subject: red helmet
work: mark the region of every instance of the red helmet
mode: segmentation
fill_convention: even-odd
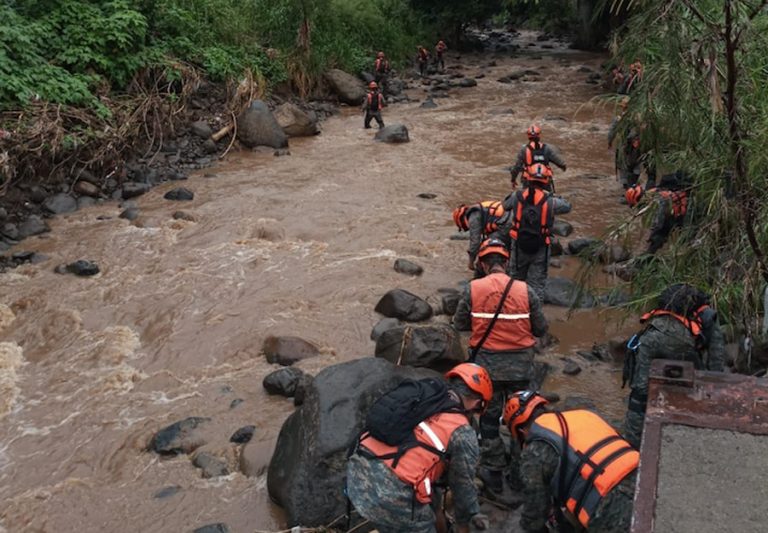
[[[625,197],[629,206],[633,207],[638,204],[644,192],[642,187],[640,185],[636,185],[636,186],[628,188],[625,192]]]
[[[381,58],[380,59],[385,57],[385,55],[383,51],[379,51],[377,54],[377,58]]]
[[[524,425],[530,418],[533,412],[537,406],[548,404],[549,402],[535,391],[525,390],[514,393],[508,400],[504,408],[502,419],[503,423],[518,440],[522,440],[522,436],[519,431],[520,427]]]
[[[505,244],[500,240],[496,238],[489,238],[482,242],[477,257],[480,260],[486,256],[496,254],[503,256],[506,260],[510,258],[510,254]]]
[[[462,204],[453,211],[453,218],[454,222],[458,228],[462,231],[467,231],[469,230],[467,217],[466,216],[468,208],[465,204]]]
[[[446,380],[456,376],[463,381],[469,389],[481,396],[483,400],[483,410],[486,408],[493,395],[493,386],[489,375],[486,369],[481,366],[474,363],[461,363],[449,371],[445,374]]]
[[[376,89],[378,88],[378,84],[374,81],[371,81],[369,84],[369,88],[372,89]]]
[[[532,124],[526,131],[528,138],[532,140],[536,140],[540,138],[541,134],[541,129],[538,125],[534,124]]]
[[[527,172],[528,175],[527,178],[530,181],[541,183],[545,185],[549,183],[552,177],[552,170],[547,166],[543,164],[536,164],[528,167]]]

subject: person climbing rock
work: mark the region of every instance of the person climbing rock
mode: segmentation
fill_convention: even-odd
[[[453,210],[453,219],[459,231],[469,231],[468,269],[476,272],[475,277],[479,278],[485,274],[476,262],[477,256],[481,243],[493,233],[497,231],[499,221],[503,218],[505,211],[502,202],[488,200],[469,206],[463,204]]]
[[[441,70],[439,71],[444,71],[445,69],[444,53],[447,51],[447,46],[443,40],[439,40],[435,47],[435,66]]]
[[[524,502],[520,524],[524,532],[544,533],[552,530],[547,527],[553,504],[558,525],[557,531],[575,531],[568,526],[575,526],[591,533],[629,533],[632,518],[634,487],[640,454],[600,416],[589,410],[571,410],[560,412],[547,409],[548,401],[535,392],[527,390],[515,393],[506,403],[502,421],[522,447],[520,462],[520,474],[525,487],[523,492]]]
[[[417,59],[419,70],[420,76],[424,77],[427,73],[427,69],[429,61],[430,56],[429,51],[420,44],[417,48]]]
[[[696,369],[723,372],[726,365],[725,340],[719,325],[716,311],[710,305],[709,295],[690,285],[679,283],[668,287],[659,296],[655,308],[641,317],[642,330],[632,337],[627,346],[624,369],[624,384],[630,386],[629,404],[624,424],[624,436],[635,448],[640,446],[647,401],[650,366],[653,359],[667,359],[693,362]]]
[[[656,211],[648,240],[647,254],[654,254],[663,247],[673,229],[683,225],[688,208],[688,194],[687,190],[690,186],[690,179],[686,173],[678,170],[673,174],[663,175],[658,185],[654,187],[650,187],[647,191],[639,184],[627,189],[625,193],[625,199],[630,207],[636,206],[643,198],[656,203]]]
[[[550,191],[554,190],[554,185],[551,179],[551,164],[553,163],[565,172],[567,167],[565,162],[551,146],[541,142],[541,128],[537,125],[533,124],[527,130],[528,143],[521,148],[518,154],[516,163],[510,170],[512,187],[517,188],[517,177],[522,173],[523,186],[528,179],[530,173],[530,169],[535,165],[543,164],[549,171],[550,180],[545,188]]]
[[[380,533],[431,533],[448,529],[436,526],[442,519],[440,483],[446,480],[452,495],[454,516],[456,523],[455,531],[469,533],[470,522],[481,529],[487,528],[487,518],[481,514],[474,482],[479,452],[477,436],[471,425],[472,418],[483,413],[493,394],[491,380],[486,370],[477,364],[461,363],[445,374],[447,385],[441,380],[406,381],[378,400],[369,411],[364,431],[350,456],[347,468],[347,494],[358,513],[372,523]]]
[[[533,374],[533,361],[536,338],[544,335],[548,329],[548,324],[542,310],[542,306],[535,292],[523,282],[509,277],[506,272],[509,258],[507,247],[501,240],[491,238],[483,243],[478,254],[479,262],[486,275],[482,278],[471,281],[459,301],[453,320],[454,326],[459,330],[470,330],[470,359],[487,369],[493,383],[494,394],[487,411],[480,419],[481,447],[481,465],[480,476],[491,497],[500,498],[503,492],[503,471],[509,466],[513,485],[517,485],[516,464],[516,450],[514,445],[510,451],[511,458],[508,463],[506,448],[499,434],[499,422],[505,398],[508,393],[528,387]]]
[[[375,119],[380,129],[384,127],[384,123],[381,115],[381,111],[385,105],[383,95],[378,89],[378,85],[375,81],[369,82],[369,89],[363,104],[363,110],[365,111],[364,128],[368,129],[372,128],[370,124],[372,119]]]
[[[386,91],[388,78],[390,73],[390,64],[383,51],[378,51],[374,66],[374,80],[380,88],[383,94]]]
[[[571,207],[567,201],[551,194],[545,189],[552,173],[542,163],[531,170],[525,189],[515,191],[504,200],[504,205],[507,215],[499,224],[499,234],[508,235],[510,242],[509,274],[516,279],[525,281],[543,302],[548,269],[551,240],[550,234],[555,214],[569,212]]]

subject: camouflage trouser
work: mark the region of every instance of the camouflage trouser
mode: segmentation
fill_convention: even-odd
[[[514,240],[511,245],[508,274],[515,279],[525,281],[543,303],[546,282],[548,271],[548,266],[549,246],[544,246],[534,254],[528,254],[518,249]]]
[[[492,471],[500,471],[509,470],[509,477],[516,486],[519,478],[520,447],[516,440],[512,439],[510,449],[507,448],[499,433],[500,425],[500,419],[502,415],[505,401],[514,392],[528,388],[529,381],[493,381],[494,394],[487,410],[480,419],[480,466]]]
[[[639,412],[628,410],[624,420],[623,433],[624,438],[635,448],[639,449],[641,443],[645,414]]]
[[[370,128],[371,119],[375,119],[379,127],[380,128],[384,127],[384,123],[380,111],[373,111],[367,110],[365,115],[364,126],[366,128]]]
[[[634,486],[636,474],[632,473],[623,480],[606,495],[598,506],[589,523],[589,533],[626,533],[630,530],[633,507]]]

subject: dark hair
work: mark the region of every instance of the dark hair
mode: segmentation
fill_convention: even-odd
[[[678,283],[670,286],[663,291],[658,298],[658,309],[667,310],[682,316],[689,317],[702,306],[709,304],[709,296],[705,293],[694,287],[688,284]]]

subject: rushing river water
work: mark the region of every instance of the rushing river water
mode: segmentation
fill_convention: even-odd
[[[448,56],[469,77],[484,73],[477,87],[456,89],[433,110],[420,109],[418,103],[398,104],[384,110],[385,122],[407,124],[412,141],[404,146],[374,143],[356,108],[325,121],[320,137],[291,140],[291,157],[243,152],[232,154],[207,177],[193,176],[186,185],[196,193],[194,201],[181,204],[162,199],[171,184],[158,187],[138,199],[141,215],[134,223],[118,218],[118,205],[110,203],[53,219],[51,235],[23,244],[52,258],[46,263],[21,267],[0,277],[0,531],[81,532],[189,531],[207,523],[223,521],[236,533],[282,528],[280,511],[268,501],[265,475],[249,478],[238,472],[213,480],[202,479],[186,455],[166,460],[144,450],[155,430],[190,415],[211,417],[209,450],[237,465],[237,450],[227,439],[238,427],[256,425],[254,443],[266,464],[281,424],[294,408],[290,400],[267,396],[260,382],[273,369],[259,352],[267,334],[298,335],[321,346],[322,356],[298,364],[313,375],[328,365],[374,353],[369,331],[379,318],[373,309],[383,292],[398,286],[425,297],[466,278],[466,242],[447,239],[455,230],[449,213],[457,203],[504,197],[508,192],[509,175],[501,169],[511,164],[531,121],[540,121],[545,141],[559,146],[569,166],[566,173],[556,172],[558,191],[573,202],[573,212],[565,217],[575,228],[574,236],[596,236],[622,212],[615,179],[579,179],[582,174],[613,176],[613,159],[605,138],[613,109],[593,101],[600,91],[579,68],[585,65],[597,71],[604,57],[562,48],[542,49],[534,34],[523,34],[521,55]],[[560,358],[616,335],[609,318],[621,315],[595,310],[573,312],[547,306],[552,331],[561,341],[541,358],[557,366],[545,385],[546,390],[589,396],[612,417],[622,415],[618,369],[602,364],[588,365],[578,377],[562,376]],[[103,271],[92,279],[57,275],[52,267],[81,258],[95,260]],[[406,257],[424,266],[423,276],[409,279],[391,269],[396,257]],[[539,71],[539,81],[496,82],[498,78],[520,68]],[[563,257],[561,269],[550,268],[550,275],[573,275],[579,266],[577,258]],[[172,484],[181,488],[173,497],[153,498],[155,492]],[[196,222],[172,219],[171,214],[180,208],[194,215]],[[422,100],[425,93],[417,82],[407,93]],[[416,197],[424,191],[438,194],[432,201]]]

